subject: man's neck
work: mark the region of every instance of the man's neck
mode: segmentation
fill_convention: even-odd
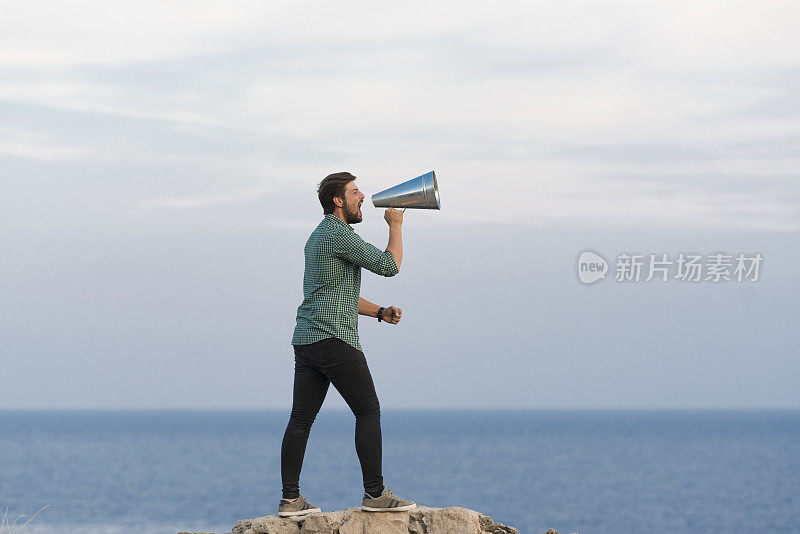
[[[332,216],[333,215],[341,220],[347,224],[347,222],[343,214],[343,210],[339,208],[337,208],[332,212]]]

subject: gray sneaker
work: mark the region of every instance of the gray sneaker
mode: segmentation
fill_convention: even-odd
[[[279,511],[278,515],[281,517],[289,517],[321,512],[321,509],[308,502],[301,494],[295,501],[290,501],[282,498],[279,503]]]
[[[410,510],[416,508],[417,505],[412,501],[401,499],[384,486],[383,490],[380,497],[374,498],[365,492],[362,502],[362,511],[376,512],[389,511],[393,512]]]

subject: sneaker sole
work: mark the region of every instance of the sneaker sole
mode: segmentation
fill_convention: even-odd
[[[321,509],[317,508],[313,508],[309,509],[291,512],[279,512],[279,517],[291,517],[321,512]]]
[[[411,510],[417,507],[416,503],[415,504],[408,505],[391,508],[377,508],[365,506],[361,507],[362,511],[375,512],[395,512]]]

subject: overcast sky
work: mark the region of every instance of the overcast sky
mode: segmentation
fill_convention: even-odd
[[[0,2],[0,361],[3,372],[0,408],[289,408],[293,359],[290,341],[301,290],[304,242],[321,217],[315,183],[331,172],[349,170],[367,195],[434,169],[440,182],[442,212],[406,212],[404,264],[399,276],[387,280],[365,272],[362,295],[382,305],[403,306],[405,319],[395,328],[361,318],[361,339],[384,407],[627,407],[800,407],[798,334],[800,241],[800,6],[795,2],[673,2],[607,1],[469,3],[281,2],[26,2]],[[764,259],[757,282],[616,282],[612,275],[590,286],[579,282],[576,257],[586,248],[598,252],[613,266],[618,254],[761,254]],[[368,206],[356,232],[382,248],[387,240],[382,211]],[[327,405],[345,406],[332,389]]]

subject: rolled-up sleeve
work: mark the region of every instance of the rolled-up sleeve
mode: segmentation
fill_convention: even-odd
[[[335,255],[345,260],[383,276],[390,277],[396,275],[399,271],[393,255],[387,251],[382,251],[373,245],[365,241],[353,231],[341,231],[336,233],[333,242],[333,251]]]

